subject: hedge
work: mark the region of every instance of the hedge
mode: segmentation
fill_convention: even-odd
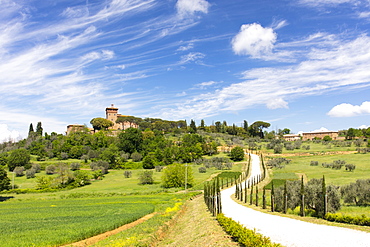
[[[240,224],[222,214],[218,214],[216,218],[221,226],[222,226],[227,233],[233,237],[233,239],[243,246],[250,247],[281,247],[282,245],[274,243],[271,242],[270,238],[264,236],[252,230],[246,228]]]
[[[358,225],[365,226],[370,226],[370,217],[368,217],[365,215],[357,216],[343,215],[340,213],[327,213],[324,218],[329,221],[343,223]]]

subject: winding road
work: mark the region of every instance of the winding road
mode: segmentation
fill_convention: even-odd
[[[281,244],[285,246],[310,247],[326,247],[330,246],[341,247],[370,247],[370,233],[339,227],[315,224],[284,217],[263,213],[241,205],[234,201],[231,197],[235,192],[235,186],[221,191],[222,210],[224,215],[243,225],[249,229],[254,229],[259,233],[270,238],[273,242]],[[261,170],[259,156],[252,154],[251,175],[249,179],[261,174]]]

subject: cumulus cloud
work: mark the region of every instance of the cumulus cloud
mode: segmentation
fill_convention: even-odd
[[[352,117],[357,116],[370,114],[370,103],[369,101],[365,101],[360,105],[353,105],[348,103],[344,103],[334,106],[327,114],[332,117]]]
[[[18,131],[14,130],[9,130],[9,128],[7,124],[0,124],[0,143],[7,141],[17,141],[20,137],[20,133]]]
[[[210,6],[210,4],[205,0],[178,0],[176,4],[176,8],[178,13],[180,17],[184,18],[185,17],[194,15],[197,12],[206,13],[204,14],[208,13],[208,9]]]
[[[265,55],[271,54],[274,47],[275,41],[276,43],[277,35],[272,28],[263,28],[260,24],[255,23],[249,24],[242,25],[239,32],[232,40],[231,45],[232,43],[232,48],[235,54],[240,55],[249,55],[253,57],[259,58]]]

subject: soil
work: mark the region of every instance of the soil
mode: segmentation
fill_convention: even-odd
[[[70,246],[77,247],[84,247],[92,245],[110,236],[133,227],[153,217],[156,213],[156,212],[149,214],[133,222],[124,225],[111,231],[106,232],[92,237],[87,239],[82,240],[78,242],[73,243],[62,246],[63,247],[72,247]]]

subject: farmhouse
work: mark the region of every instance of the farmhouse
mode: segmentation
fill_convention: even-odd
[[[128,128],[138,128],[138,125],[129,121],[119,122],[121,123],[115,123],[119,116],[120,117],[130,117],[128,116],[122,115],[118,113],[118,108],[115,107],[112,103],[111,106],[106,108],[105,110],[106,114],[106,119],[111,121],[115,124],[111,127],[109,127],[109,129],[114,130],[124,130]],[[88,128],[84,125],[76,124],[72,124],[67,126],[67,130],[66,133],[67,135],[73,132],[80,131],[82,131],[86,129],[91,133],[95,133],[94,132],[93,128]]]
[[[337,131],[315,131],[313,132],[305,132],[298,134],[287,134],[283,136],[284,140],[289,141],[303,140],[304,141],[316,139],[322,139],[326,136],[328,136],[335,140],[344,139],[341,137],[339,137],[339,132]]]

